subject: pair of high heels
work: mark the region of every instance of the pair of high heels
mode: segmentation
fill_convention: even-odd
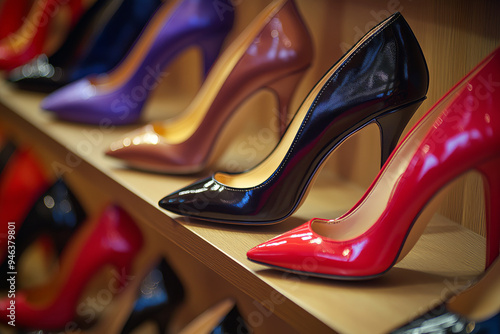
[[[44,99],[41,104],[42,108],[53,112],[59,119],[94,124],[128,124],[138,120],[149,95],[160,84],[164,68],[182,51],[192,46],[198,46],[203,53],[204,73],[206,75],[217,57],[225,39],[232,27],[234,18],[234,10],[229,0],[222,0],[215,3],[210,0],[175,0],[163,3],[151,19],[125,59],[112,72],[91,75],[70,84],[58,90]],[[221,13],[221,6],[227,7]]]
[[[9,33],[7,36],[0,40],[0,70],[10,70],[27,63],[45,51],[50,43],[50,30],[56,20],[58,12],[63,8],[69,8],[69,17],[68,24],[71,28],[76,24],[85,10],[86,5],[83,0],[70,0],[62,2],[58,0],[36,0],[29,10],[26,18],[20,17],[14,13],[12,20],[21,20],[22,24],[18,24],[19,28],[15,31]],[[22,6],[21,3],[15,6]]]
[[[168,210],[189,217],[235,224],[268,224],[280,222],[290,216],[299,206],[319,169],[328,156],[350,136],[371,123],[377,124],[380,130],[382,152],[381,159],[382,165],[397,143],[399,137],[407,122],[424,99],[428,88],[428,73],[426,63],[418,42],[403,17],[398,13],[376,26],[333,66],[320,80],[305,99],[273,152],[260,164],[246,172],[233,174],[218,172],[209,177],[200,180],[162,199],[158,205]]]
[[[37,91],[50,92],[72,82],[91,74],[105,73],[115,67],[127,52],[154,12],[161,4],[161,0],[97,0],[83,15],[76,25],[69,33],[65,41],[55,53],[49,56],[43,53],[30,62],[14,69],[8,73],[7,79],[18,88]]]
[[[442,98],[413,128],[398,147],[360,201],[344,215],[336,219],[314,219],[295,229],[254,248],[248,252],[249,259],[275,267],[298,272],[308,271],[303,267],[305,259],[313,257],[319,261],[315,271],[307,274],[325,277],[342,278],[369,278],[379,276],[386,272],[408,253],[420,236],[430,217],[425,210],[429,203],[442,188],[459,176],[474,168],[482,174],[485,182],[487,247],[486,268],[498,257],[500,242],[500,211],[496,203],[500,198],[500,117],[500,94],[494,91],[500,80],[500,47],[490,55]]]
[[[296,209],[321,159],[342,142],[346,136],[374,121],[380,128],[383,150],[382,164],[395,146],[404,127],[426,95],[428,84],[427,68],[418,43],[406,23],[400,20],[380,33],[373,31],[323,77],[304,102],[273,155],[251,172],[243,175],[216,174],[214,178],[205,179],[193,187],[209,197],[221,193],[227,196],[221,201],[211,201],[200,213],[204,218],[234,222],[244,220],[267,223],[284,219]],[[225,52],[208,77],[198,95],[186,112],[176,119],[161,123],[152,123],[112,144],[106,155],[120,159],[131,167],[159,172],[181,174],[200,172],[205,169],[213,156],[213,148],[220,130],[238,104],[250,93],[262,87],[270,88],[276,92],[280,103],[281,134],[286,130],[287,107],[297,84],[311,60],[310,39],[304,28],[296,30],[303,24],[293,1],[276,1],[263,11],[248,30],[262,32],[249,34],[254,41],[249,47],[237,40],[234,45],[242,44],[239,48],[248,50],[233,68],[226,66],[237,60],[234,52]],[[182,197],[169,197],[160,203],[163,208],[192,215],[188,208],[179,210],[178,206],[193,207],[190,196],[190,188],[185,188]],[[284,63],[281,58],[262,60],[251,56],[259,46],[263,49],[259,54],[304,54]],[[257,72],[253,64],[277,68],[281,70]],[[230,190],[239,187],[252,188],[248,191]],[[307,111],[314,102],[314,113]],[[198,189],[201,184],[212,190]],[[274,45],[280,45],[280,50],[274,50]],[[245,92],[238,87],[249,87]],[[301,161],[290,161],[298,156]],[[286,188],[275,184],[288,184]],[[258,72],[262,77],[255,81]],[[312,141],[319,141],[312,148]],[[222,87],[218,91],[212,87]],[[261,44],[270,45],[270,49]],[[267,79],[272,74],[273,80]]]
[[[500,197],[500,150],[500,113],[495,109],[500,103],[500,95],[496,91],[500,81],[500,49],[497,49],[438,102],[417,124],[387,160],[379,174],[360,201],[344,215],[336,219],[314,219],[293,230],[251,249],[247,255],[250,260],[279,269],[315,276],[342,279],[365,279],[383,275],[412,248],[425,226],[427,215],[421,214],[436,193],[455,178],[471,169],[478,169],[485,177],[487,201],[487,267],[498,256],[500,240],[500,211],[495,203]],[[247,172],[232,174],[218,172],[162,199],[159,204],[167,210],[189,217],[224,223],[259,225],[279,222],[292,214],[298,207],[320,166],[334,149],[352,134],[370,122],[378,122],[383,140],[390,133],[396,133],[425,95],[427,87],[427,69],[417,42],[400,14],[396,13],[374,28],[338,62],[316,86],[301,107],[275,150],[260,164]],[[391,136],[382,145],[382,164],[388,156],[397,139]],[[309,259],[317,259],[315,271],[307,271]],[[410,113],[404,107],[412,109]]]
[[[26,290],[16,290],[14,295],[8,296],[0,301],[0,321],[8,324],[12,302],[15,302],[15,323],[17,328],[31,329],[56,330],[72,328],[88,327],[88,321],[94,321],[95,317],[80,319],[76,315],[84,317],[89,310],[82,304],[83,309],[76,309],[82,294],[89,281],[101,270],[108,265],[112,266],[115,270],[105,289],[98,291],[98,299],[102,290],[106,293],[104,298],[109,298],[122,292],[129,282],[133,260],[142,247],[143,239],[141,232],[131,217],[121,207],[110,205],[105,208],[97,219],[92,222],[85,223],[71,239],[61,255],[60,260],[60,268],[54,278],[45,284]]]
[[[155,123],[147,126],[111,145],[107,155],[125,160],[128,165],[138,168],[162,172],[185,174],[197,172],[205,168],[213,155],[212,148],[221,129],[241,103],[259,89],[268,88],[277,95],[279,106],[280,130],[284,132],[288,119],[288,106],[297,85],[312,61],[312,51],[311,38],[294,2],[290,0],[278,0],[270,4],[226,50],[212,68],[195,99],[180,117],[163,123]],[[100,80],[89,78],[78,81],[57,91],[42,102],[42,107],[53,112],[61,119],[91,123],[98,123],[105,120],[115,124],[129,123],[138,119],[143,106],[143,99],[135,99],[134,94],[146,98],[149,92],[146,88],[142,94],[136,86],[142,82],[134,79],[145,65],[156,70],[156,62],[149,60],[149,50],[141,66],[134,64],[135,71],[130,78],[121,76],[121,80],[111,80],[123,72],[120,66],[105,79]],[[214,45],[222,41],[219,37],[206,38],[206,31],[199,36],[208,39],[201,44],[202,48],[214,50]],[[225,8],[223,12],[225,23],[231,11]],[[176,34],[178,39],[186,40],[186,36]],[[129,100],[124,100],[122,96],[128,96]]]

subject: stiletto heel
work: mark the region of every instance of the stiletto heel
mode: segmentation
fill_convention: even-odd
[[[106,287],[106,291],[113,295],[120,293],[129,282],[133,259],[142,247],[143,242],[142,233],[130,216],[120,208],[115,206],[108,206],[102,213],[95,224],[85,226],[72,238],[61,256],[60,269],[53,279],[45,285],[25,291],[16,291],[15,298],[11,299],[7,298],[0,300],[0,322],[8,323],[9,306],[13,300],[16,306],[16,327],[29,329],[46,330],[57,330],[64,329],[67,323],[75,320],[79,300],[89,281],[102,269],[109,265],[113,266],[116,271]]]
[[[428,73],[426,63],[417,40],[401,14],[396,13],[375,27],[333,66],[314,87],[299,108],[273,152],[257,166],[243,173],[230,173],[218,172],[209,177],[200,180],[163,198],[159,203],[162,208],[182,215],[216,222],[253,225],[278,223],[288,217],[299,208],[323,163],[348,137],[384,115],[390,115],[388,120],[380,120],[384,130],[395,123],[395,119],[409,119],[415,108],[404,108],[421,101],[426,95],[428,84]],[[383,140],[400,131],[402,120],[394,131],[384,131]],[[204,204],[200,211],[199,204],[201,198]],[[400,113],[409,113],[403,117]]]
[[[484,182],[485,199],[486,209],[486,267],[489,267],[498,256],[500,248],[500,156],[483,164],[476,168],[483,174]]]
[[[303,74],[312,62],[312,47],[311,38],[293,0],[276,0],[266,7],[224,52],[214,66],[198,93],[185,112],[178,117],[164,122],[155,122],[129,134],[120,140],[111,144],[106,154],[125,161],[127,165],[135,168],[163,173],[186,174],[199,172],[206,168],[214,154],[215,143],[227,122],[238,109],[242,102],[256,92],[271,86],[277,93],[281,100],[289,100],[291,87],[280,88],[281,84],[289,85],[285,78],[296,81],[299,73]],[[282,114],[287,113],[281,105]]]
[[[42,109],[53,112],[57,118],[69,121],[93,124],[99,124],[104,120],[108,123],[119,125],[132,123],[137,121],[150,94],[158,85],[161,80],[161,76],[166,66],[183,51],[192,46],[198,46],[201,42],[208,53],[205,61],[213,61],[221,45],[221,36],[226,36],[232,28],[234,17],[234,11],[230,10],[226,11],[223,19],[219,18],[218,6],[214,6],[213,0],[177,0],[164,2],[150,21],[124,60],[114,69],[109,73],[98,75],[88,76],[72,83],[56,91],[44,99],[41,104]],[[231,1],[227,0],[218,0],[225,4],[232,9]],[[207,39],[217,44],[209,47]],[[210,68],[211,64],[204,64],[205,70]]]
[[[160,0],[98,0],[85,13],[68,35],[61,47],[52,55],[42,54],[28,63],[14,69],[8,73],[7,79],[18,88],[43,92],[51,92],[67,84],[91,74],[96,74],[109,71],[117,65],[127,52],[154,12],[161,4]],[[140,6],[141,10],[136,10]]]
[[[152,320],[156,323],[158,329],[158,333],[165,333],[169,322],[178,306],[184,298],[184,289],[182,284],[173,270],[168,264],[163,257],[155,267],[143,280],[140,287],[140,292],[135,302],[133,310],[121,331],[122,334],[128,334],[143,323]]]
[[[279,79],[267,85],[268,88],[272,90],[275,94],[277,98],[278,102],[278,113],[279,127],[280,131],[279,134],[281,137],[284,133],[288,124],[288,117],[289,105],[295,91],[297,87],[304,75],[306,71],[304,70]]]
[[[382,115],[375,119],[380,131],[381,145],[381,169],[396,146],[401,135],[401,134],[409,121],[420,106],[424,99],[422,101],[418,101],[395,111]]]
[[[497,203],[500,197],[500,94],[486,89],[485,84],[500,82],[500,48],[498,48],[456,85],[425,114],[400,143],[361,199],[344,215],[336,219],[314,219],[248,251],[247,255],[250,260],[284,270],[320,277],[340,279],[366,279],[380,276],[389,270],[409,252],[420,236],[432,216],[428,214],[443,188],[458,177],[471,170],[476,169],[483,173],[486,182],[487,222],[487,267],[497,257],[499,250],[500,212]],[[314,260],[315,270],[304,268]]]

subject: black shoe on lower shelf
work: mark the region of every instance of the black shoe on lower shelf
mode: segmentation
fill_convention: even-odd
[[[135,302],[133,310],[121,331],[122,334],[126,334],[131,332],[140,325],[148,321],[153,321],[156,325],[159,333],[164,334],[173,314],[184,298],[184,289],[182,283],[164,258],[149,273],[143,280],[140,286],[139,294]]]

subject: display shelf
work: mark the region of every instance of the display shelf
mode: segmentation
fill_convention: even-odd
[[[343,213],[357,201],[364,191],[361,187],[337,178],[324,170],[301,208],[290,218],[279,224],[268,226],[233,226],[190,220],[170,214],[158,207],[157,203],[162,197],[202,176],[186,177],[151,174],[124,168],[116,161],[102,154],[109,144],[137,126],[107,128],[59,122],[38,108],[42,95],[17,91],[3,82],[0,86],[0,125],[33,145],[42,152],[49,152],[55,158],[49,166],[56,172],[66,175],[76,173],[110,196],[135,216],[141,217],[141,222],[158,233],[165,242],[172,242],[244,293],[268,309],[269,313],[261,312],[259,317],[278,316],[298,332],[311,333],[337,332],[346,333],[368,332],[383,333],[404,323],[421,312],[440,302],[445,297],[466,288],[483,269],[484,257],[484,238],[436,214],[416,246],[407,257],[380,279],[350,282],[311,278],[279,272],[251,262],[246,259],[247,250],[314,217],[333,218]],[[258,321],[256,313],[244,315],[254,319],[245,319],[251,324]],[[255,330],[265,332],[265,325]]]

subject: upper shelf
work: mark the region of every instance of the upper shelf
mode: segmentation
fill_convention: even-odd
[[[2,82],[0,88],[0,121],[4,127],[25,138],[44,152],[50,152],[55,158],[51,165],[56,173],[78,173],[107,192],[121,205],[167,239],[176,244],[219,274],[252,298],[261,303],[300,332],[360,332],[383,333],[402,324],[439,302],[448,295],[465,289],[476,275],[482,271],[484,260],[484,238],[456,224],[436,215],[415,247],[407,257],[381,278],[367,281],[346,282],[304,277],[275,271],[246,260],[247,250],[314,217],[335,218],[351,207],[365,191],[356,185],[339,179],[324,170],[300,210],[285,222],[270,226],[231,226],[188,220],[171,215],[157,206],[157,202],[165,195],[193,181],[195,177],[179,177],[146,173],[122,168],[119,163],[102,154],[109,144],[137,126],[107,128],[74,124],[54,120],[49,114],[41,112],[39,106],[41,95],[17,91]]]

